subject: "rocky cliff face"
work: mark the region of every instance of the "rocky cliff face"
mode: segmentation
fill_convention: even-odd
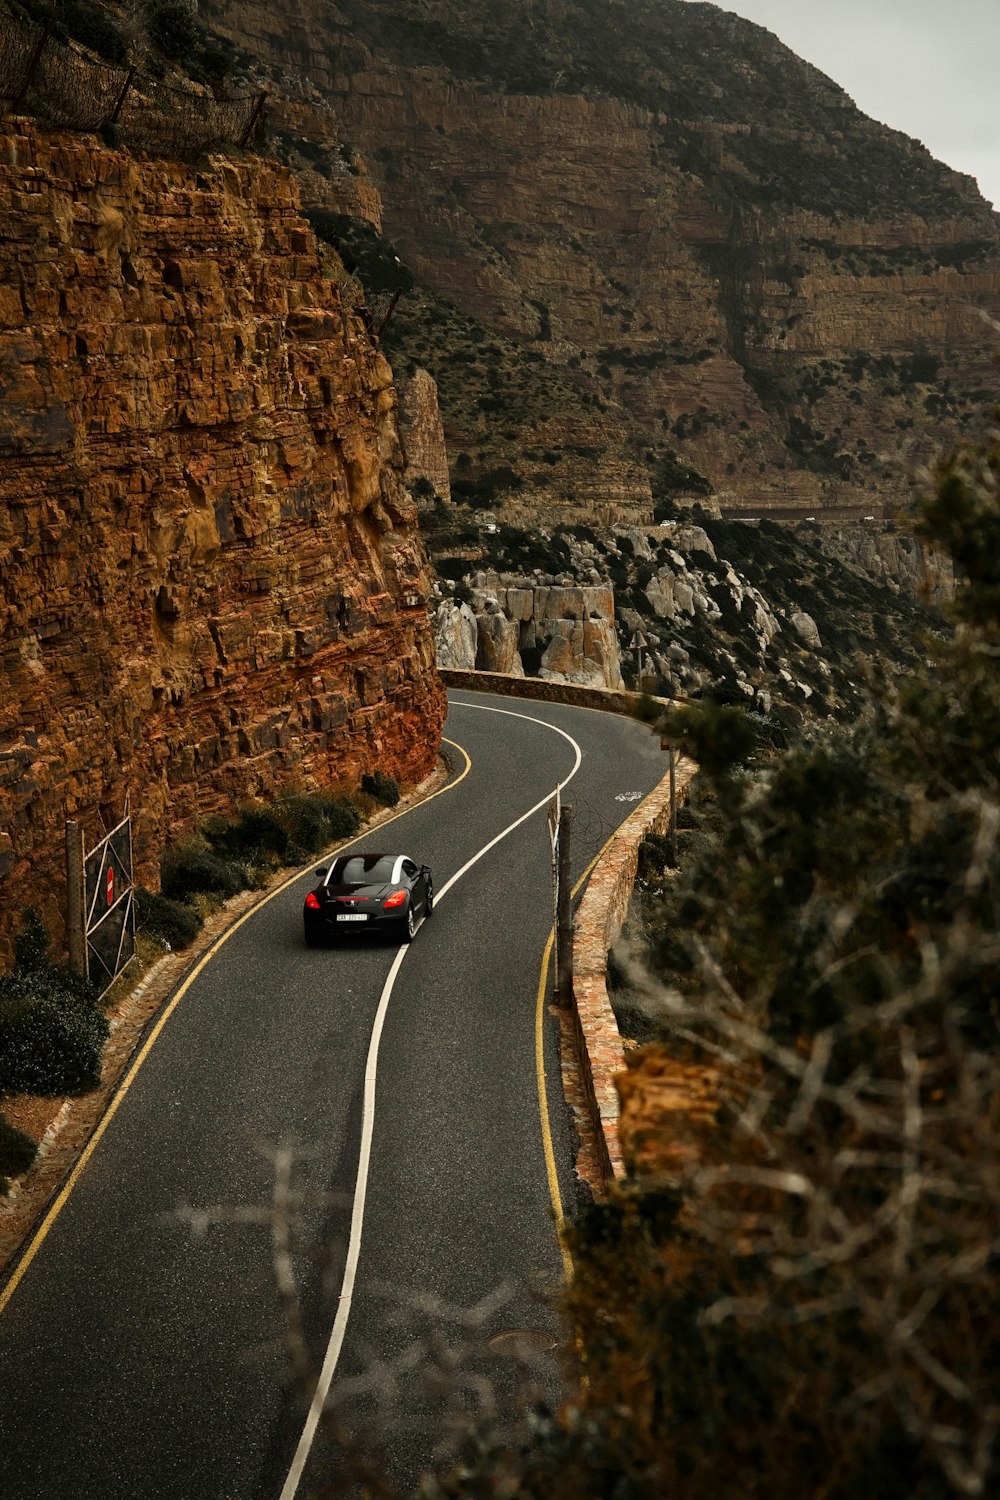
[[[0,907],[5,923],[28,902],[45,898],[51,926],[58,928],[64,819],[80,819],[89,835],[118,820],[130,796],[140,876],[154,885],[160,849],[206,814],[285,787],[330,787],[378,766],[406,780],[422,776],[434,763],[444,708],[426,610],[430,578],[402,468],[392,373],[324,269],[289,172],[271,165],[215,159],[190,166],[138,161],[79,138],[39,133],[27,121],[13,121],[0,142],[0,383],[0,681]]]
[[[335,111],[341,132],[359,147],[384,198],[384,224],[428,289],[423,315],[415,302],[390,333],[393,359],[424,362],[438,381],[455,477],[522,522],[531,505],[574,507],[595,517],[602,502],[638,520],[643,481],[652,497],[711,489],[728,508],[878,513],[906,494],[906,476],[885,455],[919,457],[976,423],[996,387],[981,312],[1000,313],[1000,223],[967,179],[936,163],[921,145],[866,119],[835,84],[795,57],[769,33],[712,5],[572,0],[544,6],[474,0],[456,10],[434,0],[341,0],[336,9],[303,0],[281,35],[260,0],[211,0],[204,13],[259,54],[304,72]],[[471,343],[445,334],[442,305],[475,321]],[[543,425],[537,401],[520,399],[538,376],[553,371]],[[577,472],[547,462],[546,449],[583,458]]]

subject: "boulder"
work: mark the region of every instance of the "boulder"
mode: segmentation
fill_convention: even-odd
[[[503,673],[517,677],[524,677],[524,671],[519,652],[519,627],[500,611],[496,601],[488,601],[494,607],[477,616],[478,636],[475,665],[478,670]]]
[[[463,670],[473,670],[476,664],[478,633],[476,617],[466,603],[457,604],[452,601],[445,601],[439,607],[434,618],[434,639],[436,660],[438,668],[451,668]]]

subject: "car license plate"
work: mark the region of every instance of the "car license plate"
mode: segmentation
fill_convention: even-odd
[[[338,922],[364,922],[368,920],[367,913],[338,913],[336,918]]]

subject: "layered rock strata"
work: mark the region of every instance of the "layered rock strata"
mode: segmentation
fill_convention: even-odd
[[[683,493],[694,470],[733,508],[891,512],[907,494],[907,480],[886,455],[920,459],[979,425],[996,388],[983,314],[1000,315],[1000,221],[967,178],[934,161],[920,144],[865,118],[837,85],[791,53],[769,32],[717,7],[664,0],[630,7],[627,27],[618,5],[576,0],[545,8],[474,0],[458,9],[433,0],[345,0],[335,7],[294,0],[294,22],[280,35],[263,0],[208,0],[202,10],[223,32],[270,62],[305,74],[365,156],[384,201],[386,228],[422,281],[483,325],[620,404],[654,493]],[[481,471],[528,447],[595,450],[572,483],[535,460],[518,465],[521,487],[503,496],[505,518],[530,525],[511,505],[609,505],[632,520],[639,493],[597,407],[557,411],[544,437],[528,427],[514,391],[490,380],[482,392],[496,420],[487,432],[473,425],[444,347],[431,370],[441,385],[446,420]],[[497,430],[518,431],[499,461]]]
[[[139,877],[155,887],[160,851],[205,816],[289,788],[330,788],[377,766],[407,781],[422,777],[434,763],[444,711],[426,608],[430,576],[403,470],[391,371],[324,271],[289,172],[266,164],[213,159],[194,166],[137,161],[82,138],[43,133],[15,119],[0,142],[0,455],[0,941],[8,949],[11,918],[29,901],[40,904],[54,932],[61,926],[64,820],[82,821],[88,840],[119,819],[130,798]]]

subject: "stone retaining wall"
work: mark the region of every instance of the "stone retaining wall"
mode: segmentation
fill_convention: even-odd
[[[439,668],[439,676],[447,687],[568,704],[631,716],[636,702],[636,694],[626,691],[591,687],[536,678],[520,678],[500,673],[443,668]]]
[[[574,920],[573,969],[573,1010],[580,1043],[584,1080],[598,1134],[598,1149],[605,1180],[625,1175],[618,1135],[619,1101],[615,1079],[625,1070],[624,1049],[606,985],[607,955],[624,925],[637,871],[639,846],[648,832],[667,833],[670,826],[669,768],[658,786],[640,803],[612,837],[594,867]],[[676,766],[676,795],[682,801],[698,767],[683,757]]]

